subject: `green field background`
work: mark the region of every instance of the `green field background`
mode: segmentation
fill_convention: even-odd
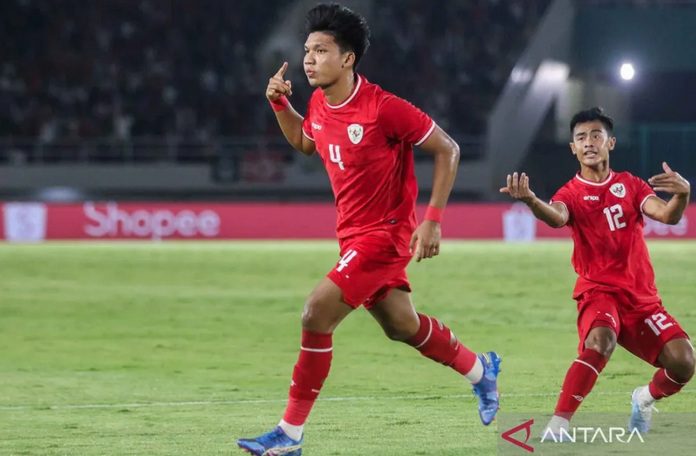
[[[335,242],[285,242],[137,243],[52,243],[36,245],[0,245],[0,455],[239,455],[233,439],[262,433],[276,424],[282,413],[290,376],[298,351],[300,314],[306,295],[338,258]],[[576,354],[575,304],[570,297],[574,276],[569,260],[572,246],[568,241],[513,245],[494,242],[445,242],[439,257],[409,266],[416,308],[446,322],[464,343],[475,351],[496,350],[504,357],[500,382],[503,412],[551,413],[565,371]],[[335,332],[333,368],[306,428],[305,455],[496,455],[497,426],[481,427],[469,385],[453,372],[422,357],[408,346],[388,341],[366,311],[355,311]],[[663,241],[649,243],[659,288],[667,309],[691,332],[696,332],[696,242]],[[622,350],[617,350],[582,409],[587,411],[629,414],[631,389],[648,382],[654,369]],[[660,412],[696,412],[696,389],[688,385],[680,396],[659,403]]]

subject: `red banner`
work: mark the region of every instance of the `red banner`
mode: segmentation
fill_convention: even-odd
[[[13,242],[37,242],[47,239],[289,239],[334,238],[335,209],[332,204],[322,203],[149,203],[86,202],[81,204],[4,203],[0,215],[0,238]],[[568,228],[553,229],[538,221],[523,204],[479,204],[451,203],[446,209],[443,222],[443,236],[449,239],[502,239],[521,242],[542,238],[569,238]],[[645,232],[647,238],[696,238],[696,224],[688,222],[696,220],[696,205],[691,205],[679,224],[670,226],[646,219]],[[422,216],[425,207],[419,206],[418,213]]]

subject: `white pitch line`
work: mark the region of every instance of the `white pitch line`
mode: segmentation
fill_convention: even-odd
[[[102,404],[71,404],[42,406],[44,405],[16,405],[0,406],[0,411],[13,411],[32,410],[36,411],[49,410],[109,409],[116,408],[176,407],[234,405],[274,403],[284,403],[288,399],[260,399],[213,401],[196,401],[162,402]],[[474,398],[472,394],[456,394],[454,395],[412,395],[390,396],[364,396],[342,397],[332,397],[318,398],[319,402],[348,402],[371,401],[407,400],[434,400],[449,399]],[[556,397],[559,393],[501,393],[501,397],[505,398],[516,397]],[[614,396],[621,395],[630,396],[631,392],[623,392],[615,391],[603,392],[599,391],[592,394],[592,396]],[[696,390],[686,390],[678,394],[695,394]]]

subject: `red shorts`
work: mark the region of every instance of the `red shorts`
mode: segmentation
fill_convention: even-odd
[[[410,285],[407,278],[406,269],[411,257],[400,255],[397,251],[396,245],[391,234],[384,231],[375,231],[364,235],[356,236],[340,241],[340,251],[341,257],[336,266],[327,275],[342,291],[344,301],[354,308],[364,305],[368,309],[384,298],[390,289],[397,288],[410,291]]]
[[[642,304],[638,307],[628,296],[619,292],[592,289],[582,294],[578,299],[578,317],[577,324],[580,341],[578,349],[580,354],[584,349],[584,343],[590,330],[595,327],[609,327],[615,331],[618,343],[634,355],[657,367],[661,367],[658,359],[666,343],[673,339],[689,337],[676,320],[667,312],[658,297],[654,303]]]

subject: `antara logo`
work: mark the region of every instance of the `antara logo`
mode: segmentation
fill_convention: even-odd
[[[534,418],[527,421],[508,430],[501,433],[501,437],[505,440],[519,447],[528,452],[534,452],[534,448],[527,443],[531,435],[532,426],[534,423]],[[525,430],[525,434],[524,441],[519,440],[511,435],[516,433],[521,430]]]
[[[595,442],[607,444],[618,443],[626,444],[631,442],[633,438],[637,438],[641,443],[645,443],[644,439],[640,432],[635,428],[629,431],[621,427],[610,427],[604,429],[600,427],[575,427],[569,430],[561,428],[559,434],[555,434],[551,429],[547,428],[541,438],[541,443],[550,442],[558,443],[562,442],[567,443],[595,443]]]
[[[622,427],[574,427],[570,429],[561,428],[557,433],[549,428],[545,429],[541,438],[538,442],[542,444],[551,442],[556,443],[562,442],[571,444],[576,443],[586,444],[590,443],[607,444],[629,444],[634,440],[641,443],[645,443],[643,436],[636,428],[629,431]],[[501,433],[501,438],[511,444],[516,446],[529,453],[534,453],[536,448],[529,443],[535,419],[532,418]],[[521,435],[515,436],[518,432]],[[523,434],[519,431],[524,431]]]

